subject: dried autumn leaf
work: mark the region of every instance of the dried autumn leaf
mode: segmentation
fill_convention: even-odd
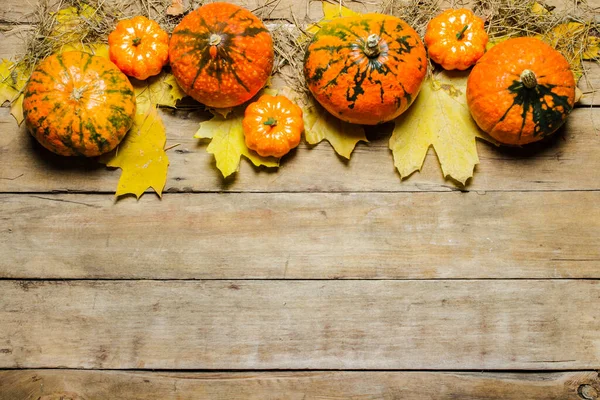
[[[243,114],[240,110],[236,110],[226,118],[218,114],[208,121],[202,122],[199,129],[193,138],[202,139],[211,139],[210,143],[207,147],[207,152],[213,154],[215,158],[217,167],[221,172],[224,178],[238,171],[241,155],[250,160],[256,166],[279,167],[279,159],[268,157],[262,157],[247,148],[245,142],[242,124]]]
[[[151,186],[160,197],[166,183],[167,168],[169,161],[164,149],[166,141],[166,131],[156,107],[150,107],[143,113],[136,114],[133,126],[118,147],[113,151],[100,157],[99,161],[110,167],[115,167],[123,169],[116,192],[117,197],[127,194],[133,194],[138,198]]]
[[[356,145],[359,141],[368,142],[364,128],[360,125],[351,124],[340,120],[329,113],[311,98],[305,101],[306,104],[302,107],[305,127],[305,140],[310,144],[317,144],[323,140],[327,140],[338,154],[349,159]]]
[[[322,6],[324,17],[317,23],[311,25],[307,27],[306,32],[314,34],[320,29],[321,24],[332,20],[336,18],[343,17],[361,15],[359,13],[341,5],[342,4],[332,4],[326,1],[322,1]]]
[[[19,126],[23,121],[23,97],[22,90],[26,84],[28,79],[24,66],[20,64],[16,64],[4,58],[0,64],[0,105],[2,105],[6,102],[10,102],[11,113]]]
[[[183,14],[185,9],[183,2],[183,0],[172,0],[172,4],[167,8],[166,13],[167,15],[172,16],[178,16]]]
[[[422,168],[425,157],[430,146],[434,148],[440,163],[444,176],[449,177],[463,184],[473,175],[474,166],[479,163],[475,139],[478,138],[493,142],[493,140],[479,130],[468,109],[465,95],[468,72],[450,72],[444,71],[433,78],[429,78],[424,82],[420,93],[414,103],[405,113],[395,120],[395,127],[388,146],[393,152],[395,166],[403,179]]]
[[[68,7],[51,14],[54,18],[56,22],[52,31],[50,37],[55,39],[63,43],[76,42],[82,41],[88,34],[86,27],[90,25],[90,22],[98,22],[99,16],[96,9],[86,4],[82,3],[80,7],[74,6]]]
[[[175,107],[177,101],[186,96],[186,95],[176,82],[175,78],[172,74],[163,71],[158,75],[151,77],[146,80],[142,81],[131,79],[135,93],[137,102],[138,112],[144,112],[148,109],[157,105],[171,107]]]

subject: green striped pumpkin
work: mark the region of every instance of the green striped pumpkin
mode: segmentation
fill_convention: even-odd
[[[65,156],[97,156],[112,150],[118,145],[132,125],[136,109],[136,102],[133,88],[127,77],[114,65],[108,59],[77,51],[51,55],[39,64],[32,74],[24,92],[23,111],[27,128],[40,144],[54,153]]]

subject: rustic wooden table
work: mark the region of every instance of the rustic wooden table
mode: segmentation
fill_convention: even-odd
[[[163,201],[149,192],[139,201],[129,198],[116,202],[113,195],[120,173],[83,160],[66,160],[45,151],[14,121],[5,107],[0,112],[0,399],[382,399],[600,399],[600,331],[600,95],[588,94],[553,141],[523,149],[501,149],[479,142],[481,165],[465,191],[444,180],[431,150],[422,172],[401,183],[387,145],[389,132],[370,131],[370,143],[358,145],[350,162],[338,158],[326,142],[312,148],[302,144],[276,172],[256,169],[244,161],[236,177],[223,181],[204,145],[191,137],[205,114],[163,112],[169,144],[181,143],[168,153],[171,163]],[[10,57],[22,51],[21,37],[33,7],[28,1],[4,0],[0,6],[0,57]],[[580,83],[585,93],[600,85],[600,68],[591,64],[587,82]]]

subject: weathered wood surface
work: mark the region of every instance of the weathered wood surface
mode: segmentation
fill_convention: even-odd
[[[597,400],[600,392],[600,381],[596,371],[566,372],[542,374],[538,373],[449,373],[415,372],[302,372],[190,373],[43,370],[27,370],[23,371],[0,371],[0,400],[38,399],[43,400],[99,400],[112,399],[145,400],[150,399],[173,400],[195,399],[228,400],[234,399],[257,400],[277,400],[285,398],[291,400],[357,399],[382,400],[495,400],[499,399],[508,400],[540,399],[549,400]]]
[[[213,155],[206,153],[206,143],[192,137],[203,117],[197,114],[172,116],[167,112],[162,112],[168,135],[167,146],[180,144],[168,152],[170,163],[165,191],[169,192],[188,191],[212,192],[229,191],[279,192],[382,191],[386,192],[415,191],[449,191],[457,188],[452,182],[444,180],[435,153],[431,149],[422,171],[402,181],[394,168],[392,155],[388,147],[390,125],[386,133],[372,135],[369,145],[359,144],[350,161],[345,161],[336,155],[328,143],[324,142],[311,149],[305,144],[285,158],[279,170],[258,169],[242,158],[240,171],[225,181],[215,166]],[[551,139],[549,143],[535,144],[527,149],[499,148],[483,142],[478,143],[480,163],[466,189],[474,191],[589,190],[600,188],[600,158],[597,153],[600,146],[600,108],[575,109],[561,134]],[[0,187],[0,192],[82,191],[114,193],[121,170],[109,171],[102,165],[90,160],[66,158],[54,155],[41,147],[26,131],[24,127],[18,128],[7,109],[1,108],[0,113]]]
[[[303,193],[225,194],[182,194],[166,196],[160,203],[150,196],[138,203],[131,199],[115,203],[112,195],[60,194],[0,195],[0,277],[25,278],[170,278],[181,279],[298,278],[321,279],[344,278],[600,278],[600,206],[600,191],[586,192],[531,192],[474,194],[452,193],[393,194],[307,194]]]
[[[524,369],[531,370],[574,369],[595,369],[600,367],[600,317],[597,306],[600,295],[600,281],[591,280],[357,281],[5,281],[0,282],[0,368],[30,368],[49,367],[123,369],[425,369],[439,370],[460,369]]]

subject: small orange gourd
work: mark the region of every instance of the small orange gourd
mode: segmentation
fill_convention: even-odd
[[[168,60],[168,50],[169,38],[167,33],[154,21],[142,16],[136,16],[132,18],[120,21],[108,37],[110,60],[118,66],[121,71],[128,75],[140,80],[159,74]]]
[[[496,45],[479,60],[469,75],[466,94],[470,112],[479,127],[501,143],[511,145],[521,145],[537,141],[553,133],[562,125],[573,108],[576,83],[568,62],[560,53],[539,39],[522,37],[507,40]]]
[[[428,50],[429,58],[447,70],[465,70],[473,65],[483,56],[488,40],[488,36],[484,28],[484,21],[468,9],[463,8],[459,9],[448,9],[431,20],[427,27],[424,39]]]
[[[292,149],[298,146],[304,127],[301,108],[284,96],[263,95],[255,102],[248,105],[242,122],[246,146],[264,157],[271,156],[279,158],[286,154]]]

